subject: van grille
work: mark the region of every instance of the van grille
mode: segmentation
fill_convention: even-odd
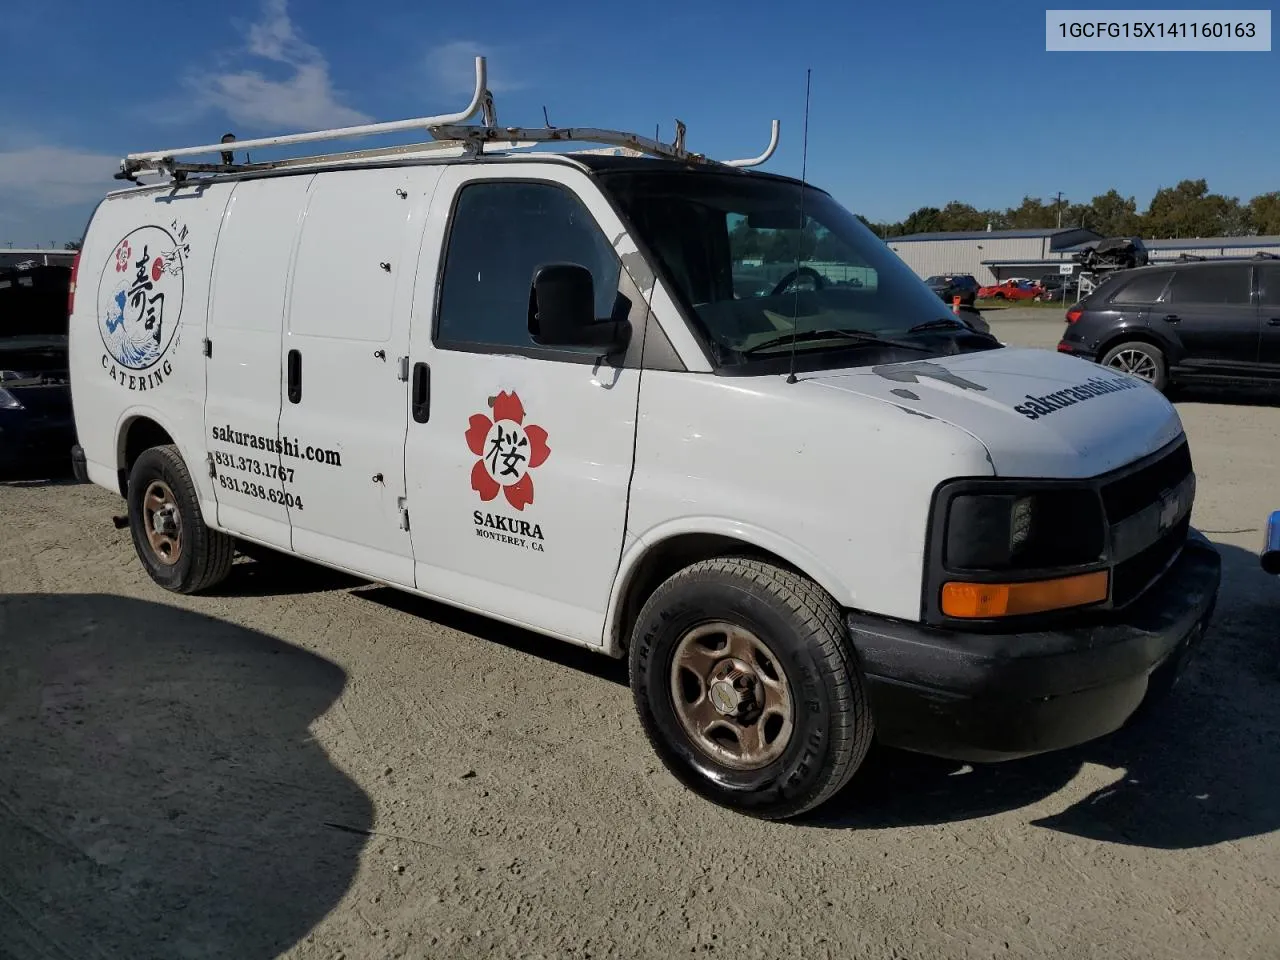
[[[1176,489],[1192,474],[1192,464],[1188,444],[1184,440],[1161,458],[1102,486],[1101,493],[1108,522],[1112,527],[1161,502],[1163,496]],[[1112,607],[1123,607],[1137,599],[1167,568],[1177,557],[1189,534],[1190,510],[1187,514],[1138,552],[1117,563],[1112,572]]]
[[[1123,607],[1139,597],[1165,570],[1177,556],[1188,537],[1190,520],[1189,514],[1176,524],[1161,538],[1138,554],[1114,566],[1112,577],[1112,606]]]
[[[1114,524],[1131,516],[1155,502],[1163,492],[1176,488],[1192,471],[1192,463],[1187,442],[1183,440],[1179,445],[1163,457],[1135,471],[1105,485],[1101,491],[1108,522]]]

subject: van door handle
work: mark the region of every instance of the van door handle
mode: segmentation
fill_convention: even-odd
[[[1164,321],[1175,324],[1180,322],[1180,316],[1175,314],[1168,314],[1163,317]]]
[[[425,423],[429,421],[430,399],[430,369],[428,364],[420,362],[414,365],[413,371],[411,393],[411,409],[414,422]]]
[[[1273,326],[1280,327],[1280,317],[1272,317],[1267,320],[1269,326]]]
[[[302,395],[302,367],[300,351],[296,349],[288,351],[287,368],[287,390],[289,402],[296,404],[300,402]]]

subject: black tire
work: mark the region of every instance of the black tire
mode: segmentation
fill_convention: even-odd
[[[668,771],[694,792],[716,804],[762,819],[786,819],[813,809],[844,787],[863,761],[873,739],[873,725],[863,680],[837,604],[811,580],[760,560],[730,557],[699,562],[681,571],[660,585],[643,607],[636,624],[629,654],[630,678],[636,707],[649,741]],[[717,621],[744,628],[760,640],[780,665],[792,706],[791,734],[776,759],[754,769],[742,770],[720,763],[697,745],[677,713],[672,676],[678,645],[695,628]]]
[[[1166,393],[1170,386],[1167,371],[1167,363],[1164,353],[1159,347],[1144,341],[1127,341],[1115,345],[1105,352],[1100,361],[1102,365],[1132,373],[1150,383],[1157,389]],[[1135,354],[1146,359],[1142,366],[1142,373],[1129,369]]]
[[[137,458],[129,475],[127,499],[130,528],[135,548],[146,571],[157,584],[173,592],[191,594],[206,590],[226,578],[230,571],[235,552],[235,542],[232,537],[211,529],[204,523],[195,484],[176,446],[166,445],[147,449]],[[172,493],[172,504],[179,518],[178,547],[170,561],[153,545],[148,525],[153,523],[144,504],[149,490],[161,483]]]

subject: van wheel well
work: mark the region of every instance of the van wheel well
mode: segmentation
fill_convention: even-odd
[[[128,477],[135,462],[142,453],[153,447],[167,445],[174,442],[168,433],[158,424],[148,418],[138,418],[131,421],[126,427],[123,434],[121,467],[118,472],[121,496],[127,496]]]
[[[631,633],[641,610],[654,591],[667,579],[684,568],[702,561],[730,555],[762,560],[804,576],[804,573],[771,552],[731,537],[711,534],[686,534],[671,538],[658,544],[643,557],[628,583],[617,621],[618,650],[625,650],[629,643]]]

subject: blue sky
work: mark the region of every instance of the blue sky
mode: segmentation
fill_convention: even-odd
[[[244,137],[375,119],[396,119],[456,109],[466,100],[473,54],[487,54],[500,123],[540,125],[545,104],[553,124],[603,126],[671,136],[675,116],[687,123],[689,148],[722,157],[753,155],[764,146],[771,117],[782,120],[782,145],[765,169],[799,174],[805,69],[813,67],[808,175],[847,206],[873,219],[900,219],[917,207],[959,199],[981,207],[1016,205],[1025,194],[1085,200],[1114,186],[1144,207],[1155,189],[1183,178],[1206,177],[1212,190],[1243,197],[1280,188],[1275,98],[1280,53],[1045,53],[1043,5],[1013,2],[784,3],[751,0],[531,3],[527,0],[445,4],[390,0],[226,0],[216,4],[122,4],[100,0],[6,3],[0,22],[0,52],[10,93],[0,101],[0,243],[42,244],[78,237],[123,153],[214,141],[229,129]],[[1090,108],[1090,93],[1112,104]]]

